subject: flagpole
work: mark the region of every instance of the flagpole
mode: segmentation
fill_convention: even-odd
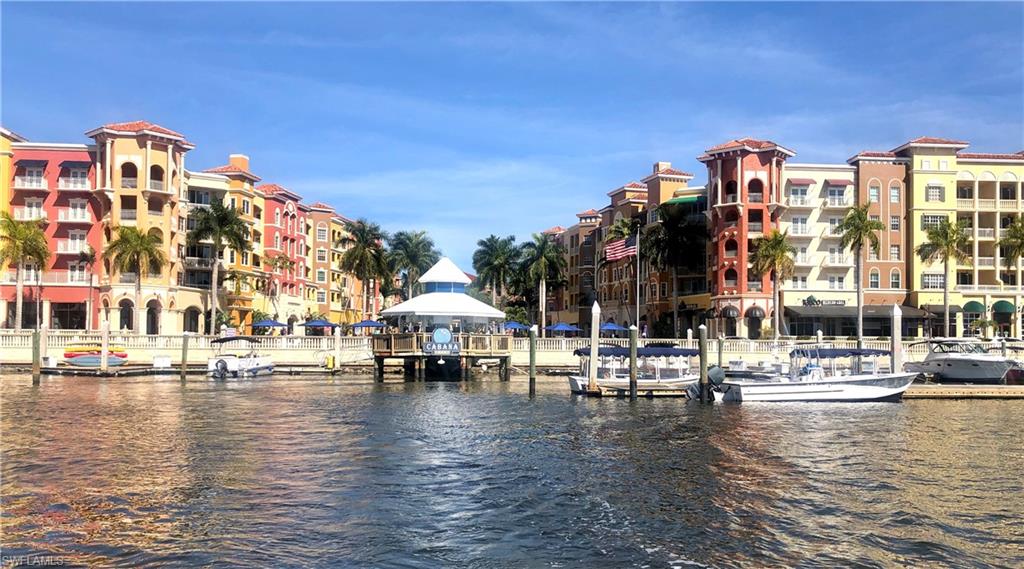
[[[636,306],[636,313],[635,322],[638,329],[639,329],[640,306],[640,230],[641,224],[638,224],[637,228],[635,248],[636,246],[636,294],[635,298]]]

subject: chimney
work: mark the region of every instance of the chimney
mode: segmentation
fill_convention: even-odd
[[[671,162],[655,162],[653,169],[653,173],[658,173],[664,170],[671,168]]]
[[[247,171],[249,170],[249,156],[242,154],[229,154],[229,164],[237,167]]]

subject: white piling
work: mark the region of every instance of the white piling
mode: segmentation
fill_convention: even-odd
[[[904,362],[904,358],[902,342],[902,310],[898,304],[893,305],[891,324],[891,373],[898,373],[903,371]]]
[[[107,372],[109,367],[109,353],[108,355],[110,344],[110,325],[109,320],[104,320],[101,326],[101,343],[100,366],[100,372]]]
[[[341,334],[342,330],[341,326],[334,327],[334,367],[336,370],[340,363],[341,357]]]
[[[599,363],[599,336],[600,328],[601,308],[596,300],[592,307],[590,348],[590,354],[588,366],[588,391],[595,391],[597,388],[597,370]]]

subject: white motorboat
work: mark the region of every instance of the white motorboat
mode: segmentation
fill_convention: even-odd
[[[763,379],[723,380],[714,387],[723,401],[748,402],[756,401],[773,402],[865,402],[898,401],[918,374],[910,372],[880,373],[876,371],[866,374],[864,370],[878,370],[877,361],[865,362],[863,358],[875,358],[889,355],[889,351],[872,349],[809,347],[794,349],[790,354],[791,362],[789,375],[770,376]],[[860,364],[861,373],[852,373],[848,370],[836,369],[836,359],[849,358]],[[828,369],[822,366],[823,361],[828,365]]]
[[[637,351],[637,391],[652,390],[677,390],[684,391],[698,380],[699,375],[695,366],[691,365],[691,358],[698,355],[698,350],[673,347],[639,347]],[[597,387],[609,389],[629,389],[629,348],[617,346],[600,346],[598,356]],[[580,358],[579,374],[569,376],[569,385],[572,393],[581,394],[587,392],[589,368],[591,360],[589,348],[580,348],[573,353]]]
[[[933,339],[915,343],[928,345],[929,351],[922,361],[906,363],[905,370],[932,375],[938,381],[999,384],[1007,383],[1008,373],[1012,370],[1021,368],[1021,364],[1013,359],[989,352],[985,345],[976,340],[963,338],[951,338],[947,339]]]
[[[217,354],[208,359],[208,373],[211,378],[219,379],[234,378],[246,378],[273,373],[274,366],[270,356],[258,354],[256,350],[257,344],[261,341],[259,337],[249,336],[233,336],[212,340],[211,344],[217,346]],[[246,344],[248,351],[241,354],[224,353],[223,348],[230,344]]]

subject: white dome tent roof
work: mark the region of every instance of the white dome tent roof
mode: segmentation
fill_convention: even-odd
[[[428,290],[440,288],[440,290],[425,293],[382,311],[381,315],[385,317],[418,317],[430,319],[455,319],[474,320],[505,319],[505,313],[465,293],[463,287],[471,282],[468,276],[447,257],[443,257],[417,280],[421,283],[434,283],[454,285],[449,287],[427,287]]]
[[[442,257],[439,261],[421,276],[418,280],[419,283],[441,282],[448,283],[457,283],[466,285],[471,283],[469,277],[452,261],[447,257]]]

